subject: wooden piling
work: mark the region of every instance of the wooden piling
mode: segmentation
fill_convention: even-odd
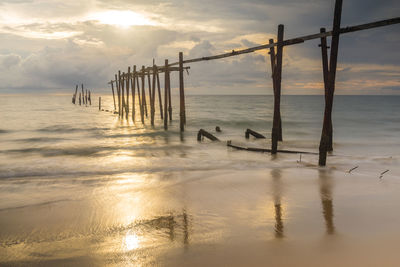
[[[185,105],[184,86],[183,66],[183,52],[179,52],[179,82],[180,102],[180,131],[182,132],[184,131],[184,127],[186,123]]]
[[[151,108],[151,125],[154,125],[155,109],[155,90],[156,84],[157,68],[153,62],[153,68],[152,91]],[[150,77],[150,74],[149,75]]]
[[[126,120],[128,120],[129,112],[129,91],[130,87],[129,89],[130,83],[130,67],[128,67],[128,72],[126,78]]]
[[[322,60],[323,74],[324,86],[325,92],[324,90],[325,96],[325,105],[327,100],[329,91],[328,86],[328,80],[329,70],[328,63],[329,65],[328,57],[328,53],[327,38],[325,37],[321,37],[321,45],[320,43]],[[332,121],[330,121],[329,130],[328,129],[329,135],[329,140],[328,144],[327,151],[331,151],[333,150],[333,146],[332,141],[333,143],[333,130]],[[319,33],[324,33],[326,32],[325,28],[321,28]]]
[[[157,71],[156,74],[157,83],[158,95],[159,100],[160,116],[161,120],[163,120],[163,108],[162,103],[161,90],[160,85],[159,74],[157,68],[157,65],[156,68]]]
[[[121,97],[121,115],[122,119],[124,117],[125,107],[124,87],[123,76],[121,76],[121,71],[118,71],[119,81],[119,85]]]
[[[341,17],[342,5],[342,0],[336,0],[335,6],[331,45],[328,79],[327,78],[328,92],[325,102],[325,106],[323,126],[320,143],[319,150],[319,166],[326,166],[326,160],[329,143],[329,131],[331,127],[332,123],[332,113],[333,101],[335,86],[335,82],[337,63],[338,52],[340,32]]]
[[[84,88],[82,83],[81,85],[82,99],[82,104],[84,105],[85,104],[84,97]]]
[[[86,88],[85,101],[86,106],[88,103],[88,91]]]
[[[101,97],[99,97],[99,112],[101,109]]]
[[[115,96],[114,92],[113,81],[111,81],[111,87],[113,96],[114,110],[115,111],[116,111],[116,107]]]
[[[90,106],[91,106],[91,92],[89,89],[88,94],[88,98]]]
[[[73,97],[73,104],[76,104],[76,99],[77,95],[78,85],[76,85],[76,89]]]
[[[136,65],[134,65],[133,68],[131,84],[132,96],[132,121],[135,122],[135,96],[136,86],[135,82],[136,76]]]
[[[164,115],[165,113],[164,120],[164,129],[167,130],[168,128],[168,118],[167,114],[168,102],[168,96],[169,92],[168,88],[169,84],[169,76],[168,63],[168,59],[166,59],[165,62],[164,82]]]
[[[141,76],[142,80],[142,104],[146,118],[148,117],[147,106],[146,100],[145,85],[145,66],[142,66]]]
[[[277,152],[279,136],[280,114],[280,107],[281,85],[282,63],[283,49],[283,45],[284,25],[280,24],[278,27],[278,41],[276,57],[276,67],[274,72],[275,78],[274,102],[274,111],[273,124],[272,133],[271,140],[272,138],[271,147],[271,154],[276,154]]]
[[[276,64],[277,66],[275,50],[273,46],[271,46],[269,51],[271,64],[271,70],[273,83],[273,87],[274,97],[276,93],[276,80],[277,82],[276,75]],[[278,130],[279,128],[278,137],[278,141],[282,141],[282,130],[281,115],[279,110],[279,123]],[[269,39],[269,44],[275,43],[273,39]]]
[[[118,99],[118,114],[120,118],[121,114],[120,116],[121,113],[121,100],[120,93],[119,84],[117,76],[117,74],[115,74],[115,82],[117,91]]]
[[[81,93],[79,93],[79,105],[81,105]]]

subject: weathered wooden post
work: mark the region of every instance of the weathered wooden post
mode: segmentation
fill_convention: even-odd
[[[123,119],[124,115],[125,107],[124,90],[124,85],[123,76],[121,76],[121,71],[118,71],[119,81],[119,85],[121,96],[121,116]]]
[[[151,125],[154,125],[155,109],[155,92],[156,82],[157,68],[153,61],[153,66],[152,70],[153,74],[152,78],[152,91],[151,108]],[[149,75],[150,77],[150,73],[149,71]]]
[[[186,123],[185,105],[184,86],[183,66],[183,53],[181,52],[179,52],[179,82],[180,102],[180,131],[184,132],[184,127]]]
[[[329,70],[328,63],[329,65],[328,57],[328,53],[327,38],[325,37],[321,37],[321,43],[319,46],[321,47],[322,61],[323,71],[323,75],[325,94],[325,105],[328,97],[329,88],[328,90],[328,80]],[[327,149],[327,151],[332,151],[333,149],[333,143],[332,145],[333,139],[333,131],[332,120],[330,121],[329,134],[329,141]],[[325,28],[321,28],[319,32],[324,33],[326,32]]]
[[[135,95],[136,87],[135,89],[136,83],[135,85],[136,73],[136,65],[134,65],[133,68],[131,84],[132,96],[132,121],[135,122]]]
[[[101,109],[101,97],[99,97],[99,112]]]
[[[172,94],[171,94],[170,77],[170,71],[168,74],[168,108],[169,120],[172,121],[172,105],[171,98]],[[165,116],[167,116],[166,114]]]
[[[276,86],[276,64],[277,66],[275,50],[273,46],[271,47],[270,48],[270,52],[269,50],[271,65],[271,69],[273,84],[273,88],[274,96],[275,98]],[[282,130],[281,119],[281,115],[279,111],[279,128],[278,141],[282,141]],[[273,44],[274,42],[274,40],[273,39],[269,39],[269,44]]]
[[[90,106],[91,106],[91,92],[89,89],[88,94],[88,98]]]
[[[156,66],[157,70],[156,68],[157,71],[156,76],[157,81],[158,93],[159,100],[160,116],[161,120],[163,120],[163,112],[162,99],[161,94],[160,83],[158,69]]]
[[[81,105],[81,93],[79,93],[79,105]]]
[[[328,84],[328,94],[326,98],[325,105],[324,118],[320,144],[319,149],[319,166],[326,166],[326,160],[330,137],[329,133],[332,123],[332,113],[333,101],[335,86],[335,82],[337,63],[338,52],[340,31],[341,18],[342,6],[342,0],[336,0],[335,5],[334,17],[332,34],[331,45],[331,50],[329,62],[329,70],[327,82]]]
[[[282,63],[283,49],[283,45],[284,25],[280,24],[278,27],[278,40],[276,59],[276,67],[274,72],[275,78],[274,102],[274,114],[273,121],[271,149],[271,154],[276,154],[278,145],[279,135],[280,129],[279,131],[280,111],[280,107],[281,85]]]
[[[129,89],[130,83],[130,65],[128,68],[128,73],[126,75],[126,120],[128,120],[129,112],[129,91],[130,87]]]
[[[142,103],[141,92],[140,86],[139,77],[141,77],[140,71],[139,73],[138,71],[136,77],[137,87],[138,97],[139,107],[141,118],[142,123],[144,124],[144,111]]]
[[[78,85],[76,85],[76,89],[73,97],[73,104],[76,104],[76,99],[78,87]]]
[[[117,74],[115,74],[115,81],[118,97],[118,114],[120,118],[121,114],[120,116],[121,113],[121,100],[120,93],[119,84],[117,76]]]
[[[82,98],[82,104],[85,104],[84,97],[84,89],[83,84],[81,84]]]
[[[113,82],[111,79],[110,84],[111,82],[111,87],[113,96],[114,110],[115,112],[116,108],[115,97],[114,91]]]
[[[85,102],[86,106],[88,103],[88,91],[86,88],[85,100],[86,104]]]
[[[142,105],[144,109],[144,112],[146,116],[146,118],[148,117],[147,106],[146,100],[145,85],[145,66],[142,66],[141,76],[142,80]]]
[[[168,99],[169,89],[168,91],[169,83],[169,76],[168,63],[168,59],[165,60],[165,61],[164,84],[165,89],[164,92],[164,115],[165,113],[164,120],[164,129],[167,130],[168,130],[168,120],[167,111],[168,103]]]

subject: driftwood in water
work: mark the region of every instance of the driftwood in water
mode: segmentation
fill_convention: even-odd
[[[197,140],[200,141],[201,141],[203,136],[211,140],[212,141],[220,141],[219,139],[210,133],[204,130],[205,129],[200,129],[197,136]]]
[[[251,135],[258,139],[265,139],[267,138],[263,135],[250,129],[247,129],[245,133],[245,138],[248,139],[249,139],[250,135]]]
[[[240,150],[250,151],[257,152],[270,153],[271,151],[271,149],[261,148],[245,147],[234,145],[232,144],[230,140],[228,141],[227,142],[227,146],[230,147]],[[316,155],[319,153],[301,151],[285,150],[277,150],[277,152],[281,153],[298,154],[298,153],[303,154],[309,154]]]

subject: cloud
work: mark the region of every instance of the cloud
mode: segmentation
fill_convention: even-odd
[[[163,64],[165,58],[175,62],[181,50],[186,58],[200,57],[267,43],[269,38],[276,38],[277,24],[285,24],[285,38],[318,32],[321,26],[331,28],[334,1],[320,0],[254,0],[206,1],[106,0],[74,1],[53,0],[31,1],[16,1],[0,1],[0,65],[2,69],[0,91],[12,88],[16,90],[68,90],[78,83],[84,83],[93,88],[107,88],[107,82],[119,70],[124,71],[131,65],[150,65],[154,57],[157,64]],[[359,88],[368,88],[378,93],[385,87],[398,86],[399,80],[400,54],[397,47],[400,40],[398,24],[389,27],[342,35],[339,48],[338,83],[339,90],[360,92]],[[264,51],[216,61],[191,64],[190,75],[186,78],[188,93],[271,93],[272,82],[268,53]],[[284,93],[294,93],[323,92],[320,48],[318,48],[319,39],[302,44],[284,48],[284,62],[282,88]],[[400,2],[392,0],[375,1],[369,0],[344,1],[343,12],[343,26],[397,16],[400,8]],[[156,22],[156,25],[122,27],[104,24],[90,19],[90,15],[110,10],[119,10],[137,12]]]

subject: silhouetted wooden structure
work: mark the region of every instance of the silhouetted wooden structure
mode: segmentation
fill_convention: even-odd
[[[221,54],[184,60],[183,53],[179,52],[177,62],[170,63],[167,59],[164,66],[158,66],[154,64],[150,67],[143,66],[139,72],[134,65],[132,73],[129,66],[127,73],[118,72],[114,80],[110,82],[114,101],[114,109],[116,110],[114,91],[114,84],[117,91],[118,99],[118,113],[121,118],[125,113],[128,120],[129,106],[129,90],[131,90],[132,100],[132,120],[135,121],[135,94],[137,93],[139,99],[138,103],[141,117],[141,122],[145,124],[144,115],[148,116],[145,89],[145,78],[147,74],[148,80],[151,125],[154,125],[155,107],[155,83],[157,86],[161,118],[164,123],[164,129],[168,130],[168,116],[170,121],[172,118],[170,72],[179,71],[179,95],[180,99],[179,108],[180,131],[183,132],[186,124],[186,118],[184,84],[184,70],[191,68],[183,66],[186,64],[220,59],[255,52],[260,50],[269,49],[270,60],[272,72],[272,80],[274,99],[274,107],[271,140],[271,147],[268,151],[273,155],[284,150],[278,150],[278,142],[283,140],[282,135],[282,124],[280,106],[282,74],[283,47],[302,43],[309,40],[321,39],[321,46],[325,99],[324,119],[319,148],[319,166],[326,166],[327,152],[332,151],[332,135],[333,131],[332,120],[332,112],[339,42],[339,36],[343,34],[400,23],[400,17],[342,28],[341,27],[342,0],[336,0],[334,13],[333,28],[330,32],[321,27],[319,33],[284,40],[284,25],[278,25],[277,41],[270,39],[268,44],[262,45]],[[159,78],[159,73],[164,73],[164,110],[162,105],[161,92]],[[331,36],[330,57],[328,57],[327,37]],[[150,79],[151,74],[153,78],[151,85]],[[125,90],[127,96],[126,101],[124,95]],[[141,78],[141,93],[139,80]]]

